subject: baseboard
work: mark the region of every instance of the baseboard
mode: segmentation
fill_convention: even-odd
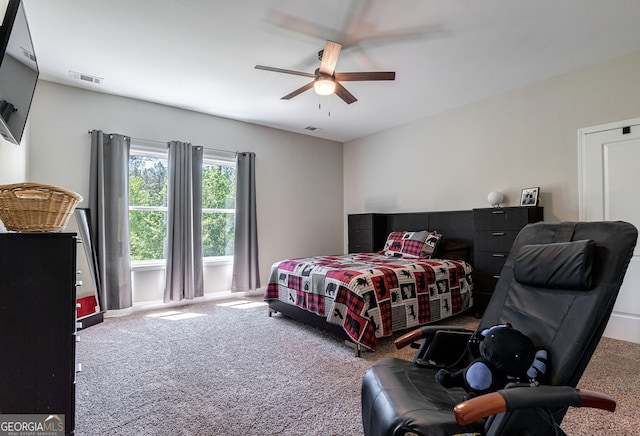
[[[640,317],[637,315],[613,312],[603,335],[607,337],[636,343],[640,343]]]
[[[125,309],[115,310],[109,310],[104,314],[104,318],[124,316],[139,312],[161,309],[171,308],[191,305],[204,302],[222,300],[237,298],[243,298],[260,297],[264,295],[264,288],[259,288],[255,290],[243,292],[218,292],[205,294],[203,297],[199,297],[189,300],[174,301],[166,303],[161,300],[136,303],[131,307]]]

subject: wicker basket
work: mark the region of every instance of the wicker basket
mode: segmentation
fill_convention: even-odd
[[[78,202],[82,201],[82,197],[78,194],[56,186],[34,183],[19,183],[7,185],[0,185],[0,219],[7,230],[19,232],[51,232],[60,231],[64,229]]]

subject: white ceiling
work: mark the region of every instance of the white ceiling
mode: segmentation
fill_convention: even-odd
[[[640,50],[640,0],[225,0],[24,0],[42,79],[111,94],[126,96],[344,142],[510,90],[537,81]],[[335,71],[396,71],[395,82],[344,82],[345,87],[360,100],[348,106],[336,96],[319,98],[311,89],[289,101],[279,99],[309,81],[306,77],[255,70],[255,64],[312,72],[318,67],[317,53],[329,38],[345,45]],[[70,79],[70,70],[104,79],[101,85]],[[309,125],[320,129],[312,133],[304,129]]]

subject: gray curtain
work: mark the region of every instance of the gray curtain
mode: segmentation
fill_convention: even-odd
[[[202,215],[202,172],[203,152],[202,147],[193,147],[188,143],[169,141],[168,170],[169,174],[168,193],[167,237],[166,250],[166,283],[164,297],[164,302],[192,299],[203,295]]]
[[[234,258],[231,292],[251,291],[260,287],[260,282],[258,258],[257,222],[256,203],[255,166],[255,153],[254,152],[238,153],[237,160],[236,216],[235,225]]]
[[[92,130],[91,135],[90,192],[89,201],[92,234],[95,242],[99,276],[102,284],[101,299],[107,310],[114,310],[132,307],[132,293],[130,263],[128,196],[128,178],[130,139],[122,135],[114,134],[106,134],[99,130]]]

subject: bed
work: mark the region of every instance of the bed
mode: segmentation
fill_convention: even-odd
[[[473,237],[473,219],[471,211],[392,214],[384,214],[384,231],[388,233],[383,246],[370,253],[354,253],[283,260],[273,264],[264,297],[269,304],[269,315],[276,312],[338,335],[354,347],[358,356],[363,347],[375,351],[377,338],[389,336],[393,333],[450,317],[470,309],[473,305],[473,270],[471,264]]]

